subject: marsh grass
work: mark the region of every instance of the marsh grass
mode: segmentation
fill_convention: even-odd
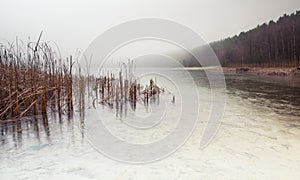
[[[71,116],[73,111],[73,89],[72,85],[73,83],[72,68],[74,64],[71,56],[63,62],[60,56],[59,51],[55,46],[51,46],[51,42],[40,42],[41,34],[37,42],[29,42],[25,44],[20,40],[16,39],[14,43],[1,44],[0,51],[0,122],[3,123],[20,120],[39,115],[45,115],[50,111],[57,112],[60,117],[63,112]]]
[[[116,107],[116,109],[120,108],[120,104],[129,102],[134,110],[137,102],[141,102],[146,105],[149,103],[150,98],[154,98],[159,97],[159,94],[165,90],[159,88],[154,80],[150,78],[149,85],[143,86],[138,82],[139,80],[135,77],[134,72],[134,64],[132,60],[129,60],[127,64],[123,63],[120,66],[120,71],[116,74],[111,73],[107,73],[107,75],[103,75],[96,79],[96,83],[95,90],[96,97],[93,102],[95,108],[95,101],[103,105],[107,105],[112,108]]]
[[[38,121],[42,120],[43,125],[48,135],[49,133],[48,117],[49,113],[57,115],[61,123],[64,116],[69,120],[73,118],[74,106],[79,115],[82,129],[84,129],[84,118],[86,109],[97,103],[108,106],[112,108],[121,109],[124,103],[130,103],[132,108],[135,109],[137,102],[143,103],[146,107],[151,98],[157,98],[164,89],[159,88],[153,79],[150,80],[148,85],[144,86],[140,84],[138,79],[134,75],[135,67],[133,61],[128,60],[128,63],[121,63],[120,71],[115,74],[111,72],[107,71],[99,77],[90,74],[89,68],[92,60],[92,55],[89,59],[80,53],[74,58],[71,56],[65,59],[61,58],[59,50],[54,42],[41,42],[41,33],[37,42],[32,42],[24,43],[18,39],[12,43],[0,44],[0,128],[3,135],[7,130],[7,125],[13,125],[13,132],[22,132],[22,121],[29,122],[35,130],[39,132]],[[85,59],[86,67],[81,66],[79,59],[83,57]],[[93,103],[89,102],[93,99]],[[24,126],[28,126],[27,122]]]

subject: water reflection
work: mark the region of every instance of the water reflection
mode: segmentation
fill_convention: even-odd
[[[226,76],[227,88],[228,93],[234,96],[238,96],[249,101],[257,106],[266,107],[272,110],[276,113],[280,115],[287,116],[296,116],[300,117],[300,79],[290,77],[286,78],[274,77],[260,77],[248,75],[249,76],[234,75],[230,74]]]
[[[12,148],[17,150],[22,148],[24,143],[27,147],[29,143],[30,144],[36,144],[31,147],[36,147],[43,144],[51,144],[52,142],[51,136],[55,135],[55,138],[58,134],[65,135],[64,131],[65,127],[69,127],[68,131],[72,132],[77,131],[73,128],[74,126],[73,116],[68,115],[62,115],[59,117],[59,115],[55,113],[50,114],[45,114],[38,116],[33,116],[30,118],[22,119],[14,121],[8,122],[4,122],[0,123],[0,134],[1,146],[6,149],[10,149]],[[81,117],[81,128],[84,128],[84,117]],[[58,117],[60,121],[56,121]],[[59,131],[59,133],[56,132]]]
[[[245,74],[225,73],[226,84],[227,94],[231,96],[240,98],[244,100],[260,107],[264,107],[268,108],[273,111],[279,115],[286,116],[291,116],[300,117],[300,78],[294,77],[260,76],[255,75],[251,74]],[[203,71],[190,71],[193,77],[198,86],[209,88],[209,83]]]

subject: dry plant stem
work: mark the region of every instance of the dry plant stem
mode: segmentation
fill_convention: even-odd
[[[57,52],[53,50],[49,44],[41,42],[42,33],[41,33],[36,43],[30,42],[24,46],[20,46],[19,39],[16,40],[15,44],[3,45],[0,46],[0,120],[2,123],[11,121],[13,119],[22,120],[22,117],[28,117],[40,114],[47,114],[50,109],[58,111],[60,115],[64,111],[63,107],[67,106],[67,110],[70,114],[73,110],[73,84],[72,67],[73,65],[72,58],[70,58],[69,64],[62,64]]]

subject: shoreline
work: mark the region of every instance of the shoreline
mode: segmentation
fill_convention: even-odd
[[[260,67],[222,67],[223,71],[224,72],[229,73],[233,73],[240,74],[249,73],[258,75],[275,76],[287,76],[296,77],[300,77],[300,67],[290,67],[286,68],[282,67],[270,67],[266,68]]]

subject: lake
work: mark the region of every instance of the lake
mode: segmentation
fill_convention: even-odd
[[[226,106],[220,126],[216,134],[205,148],[199,148],[201,139],[211,112],[211,89],[204,72],[197,70],[189,71],[199,96],[193,99],[200,102],[199,117],[187,110],[181,114],[183,119],[198,118],[188,139],[175,151],[160,159],[151,163],[139,164],[125,163],[109,158],[99,151],[99,147],[95,141],[104,137],[88,132],[93,128],[93,124],[89,124],[93,109],[91,101],[87,102],[86,117],[83,119],[76,115],[72,119],[64,116],[61,120],[54,114],[49,114],[47,121],[40,119],[30,122],[22,122],[19,128],[12,124],[5,126],[1,124],[0,165],[0,179],[56,179],[60,178],[87,179],[206,179],[257,179],[283,179],[296,178],[300,176],[299,166],[300,162],[300,79],[289,77],[258,76],[250,74],[225,74],[226,84]],[[124,103],[122,111],[97,104],[97,112],[110,132],[124,141],[135,143],[155,142],[170,135],[174,130],[179,122],[175,121],[183,102],[180,97],[185,98],[185,94],[193,87],[191,80],[180,72],[171,72],[169,82],[165,77],[157,78],[157,82],[169,90],[172,94],[161,95],[160,99],[153,102],[146,109],[144,104],[137,104],[135,109]],[[149,113],[157,117],[165,117],[166,122],[155,122],[149,123],[153,118],[140,124],[139,118],[147,119]],[[140,128],[151,128],[146,130],[130,131],[128,127],[123,127],[124,122],[130,125],[136,125]],[[181,86],[172,85],[173,80],[180,82]],[[175,103],[171,102],[173,94],[176,98]]]

